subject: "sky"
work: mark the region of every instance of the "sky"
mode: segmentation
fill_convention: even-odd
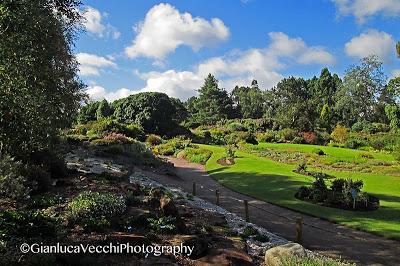
[[[84,19],[83,28],[79,33],[74,51],[79,63],[79,75],[87,85],[87,92],[92,100],[106,99],[112,101],[135,93],[149,91],[158,91],[183,100],[196,95],[209,72],[219,80],[219,86],[230,92],[236,85],[248,87],[253,79],[258,80],[260,88],[267,90],[273,87],[282,79],[289,76],[309,78],[319,74],[321,69],[325,67],[342,77],[350,66],[358,63],[361,58],[374,54],[378,56],[383,63],[384,70],[389,79],[400,75],[400,59],[396,57],[395,44],[400,38],[399,24],[400,20],[400,0],[182,0],[170,1],[136,0],[120,0],[116,1],[98,0],[85,0],[81,8]]]

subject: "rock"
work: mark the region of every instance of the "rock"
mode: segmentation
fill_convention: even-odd
[[[227,266],[239,266],[254,265],[252,259],[248,254],[243,251],[238,249],[231,248],[229,249],[218,249],[211,251],[209,255],[201,258],[195,262],[195,265],[207,266],[212,265]]]
[[[305,250],[300,244],[294,243],[288,243],[288,244],[277,246],[267,250],[265,253],[265,265],[268,266],[279,266],[282,264],[281,262],[283,258],[288,257],[292,257],[296,256],[300,258],[308,256],[307,255]]]
[[[178,209],[175,204],[173,200],[168,196],[164,195],[162,195],[160,201],[160,208],[161,210],[165,216],[169,216],[178,217]]]
[[[197,259],[206,255],[209,250],[209,244],[207,240],[205,238],[195,236],[197,237],[193,237],[184,241],[183,240],[183,245],[186,246],[194,246],[194,249],[190,257],[192,259]]]

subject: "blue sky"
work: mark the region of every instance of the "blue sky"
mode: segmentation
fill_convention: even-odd
[[[194,95],[209,72],[215,75],[220,81],[220,85],[230,91],[236,85],[247,85],[256,78],[263,89],[269,89],[284,77],[292,75],[307,78],[317,75],[323,67],[327,67],[332,71],[342,76],[349,66],[358,62],[360,58],[373,54],[378,55],[384,63],[384,68],[388,77],[400,76],[400,60],[395,55],[395,42],[400,39],[398,28],[400,20],[400,0],[373,1],[367,0],[204,0],[151,1],[147,0],[85,1],[82,10],[85,18],[84,25],[85,30],[79,36],[75,50],[80,67],[80,76],[88,86],[87,92],[93,100],[105,98],[110,101],[142,91],[159,91],[184,100]]]

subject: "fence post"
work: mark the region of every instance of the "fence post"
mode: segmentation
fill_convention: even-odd
[[[249,200],[244,200],[245,214],[245,220],[246,222],[250,222],[249,216],[248,201]]]
[[[193,182],[193,186],[192,193],[193,196],[196,196],[196,182]]]
[[[218,207],[220,203],[219,202],[219,198],[220,194],[218,188],[216,191],[216,204]]]
[[[295,242],[300,243],[302,242],[303,234],[303,218],[301,217],[296,220],[296,238]]]

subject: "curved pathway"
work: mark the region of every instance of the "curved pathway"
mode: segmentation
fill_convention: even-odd
[[[165,185],[179,187],[188,193],[192,193],[193,182],[196,182],[196,195],[201,198],[211,202],[215,203],[216,199],[215,192],[218,189],[220,193],[220,206],[243,217],[244,215],[244,207],[243,200],[248,200],[249,204],[250,222],[257,224],[289,240],[294,240],[296,232],[295,225],[297,219],[302,217],[304,222],[303,231],[303,240],[302,244],[309,249],[328,256],[336,258],[340,257],[346,260],[355,262],[359,265],[400,265],[400,242],[364,232],[345,227],[338,224],[303,214],[259,200],[233,191],[221,185],[208,175],[203,165],[187,162],[186,160],[174,158],[168,158],[169,161],[175,165],[177,177],[162,175],[151,175],[159,182]]]

